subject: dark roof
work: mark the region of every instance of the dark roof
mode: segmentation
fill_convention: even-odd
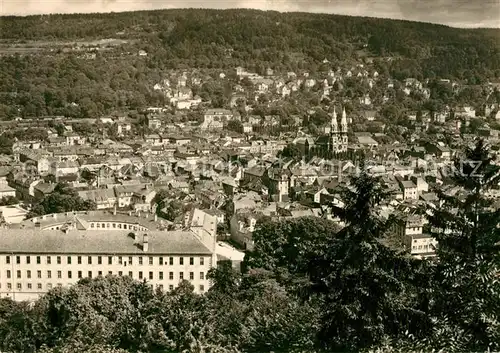
[[[128,236],[129,231],[86,231],[70,230],[67,235],[61,231],[41,231],[37,229],[1,229],[0,234],[0,253],[65,254],[190,254],[211,255],[211,251],[197,239],[191,231],[147,232],[149,248],[146,253],[139,247],[134,244],[134,240]],[[143,233],[138,233],[141,242]]]

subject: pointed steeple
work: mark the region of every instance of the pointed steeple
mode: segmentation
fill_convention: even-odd
[[[331,120],[331,133],[335,133],[338,132],[338,129],[337,114],[334,106],[334,109]]]
[[[347,118],[345,108],[344,106],[343,108],[341,122],[341,130],[343,133],[347,133]]]

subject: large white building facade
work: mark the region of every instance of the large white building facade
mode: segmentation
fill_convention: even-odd
[[[118,229],[111,224],[109,230],[106,222],[106,229],[98,228],[82,230],[69,226],[57,229],[50,227],[45,231],[38,228],[0,229],[0,297],[9,297],[17,301],[34,300],[56,286],[67,286],[75,283],[81,279],[107,275],[128,276],[137,280],[145,281],[153,287],[167,291],[172,290],[183,280],[191,282],[196,293],[202,293],[208,290],[210,282],[207,278],[208,271],[216,265],[216,234],[209,227],[182,231],[169,231],[147,230],[142,227],[138,231]],[[216,229],[215,222],[212,229]]]

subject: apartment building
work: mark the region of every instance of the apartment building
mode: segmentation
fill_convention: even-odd
[[[207,278],[208,271],[216,265],[215,238],[207,234],[197,234],[191,231],[153,231],[133,233],[129,231],[116,231],[112,232],[105,230],[74,231],[27,229],[0,229],[0,297],[9,297],[17,301],[26,300],[34,300],[56,286],[67,286],[75,283],[80,279],[107,275],[128,276],[137,280],[145,281],[154,288],[158,287],[166,291],[172,290],[183,280],[188,280],[193,284],[195,292],[202,293],[209,289],[210,283]]]
[[[424,220],[422,216],[414,215],[404,215],[396,222],[395,227],[396,234],[405,248],[412,256],[421,258],[424,257],[430,257],[435,256],[435,252],[438,245],[437,240],[427,233],[423,232]]]

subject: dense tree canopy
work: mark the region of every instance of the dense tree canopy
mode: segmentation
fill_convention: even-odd
[[[484,83],[490,78],[500,76],[500,47],[498,43],[498,30],[476,30],[456,29],[438,25],[369,18],[360,18],[320,14],[263,12],[252,10],[170,10],[129,13],[74,15],[52,15],[43,19],[38,16],[2,18],[0,38],[6,42],[32,41],[25,47],[36,50],[34,55],[1,56],[0,71],[3,78],[0,84],[0,118],[11,119],[16,116],[64,115],[90,118],[122,108],[138,109],[148,105],[164,105],[164,96],[152,90],[153,85],[161,81],[166,70],[197,68],[230,72],[239,64],[261,74],[267,66],[281,73],[306,69],[312,74],[328,68],[320,62],[326,57],[334,68],[365,56],[380,57],[374,64],[381,74],[390,74],[399,79],[410,77],[423,78],[456,78],[472,84]],[[223,106],[228,101],[227,86],[208,82],[194,92],[217,107]],[[95,59],[90,60],[78,51],[72,51],[75,41],[82,48],[93,47],[92,39],[117,38],[123,41],[96,52]],[[347,87],[347,96],[366,92],[366,86]],[[146,50],[147,57],[137,56],[138,50]],[[445,98],[447,91],[436,93]]]

